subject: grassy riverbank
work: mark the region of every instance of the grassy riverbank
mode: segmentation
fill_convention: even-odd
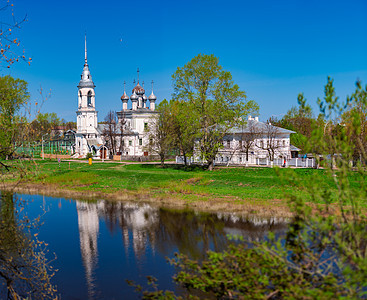
[[[128,199],[141,199],[166,205],[185,206],[207,210],[244,211],[269,215],[273,214],[290,215],[287,203],[287,195],[296,193],[303,193],[303,183],[309,184],[315,177],[319,184],[323,179],[323,184],[327,186],[332,194],[333,188],[333,182],[325,176],[325,170],[303,169],[290,170],[286,169],[264,168],[218,168],[211,172],[204,170],[200,167],[184,168],[183,166],[169,165],[162,169],[158,164],[135,164],[105,163],[97,162],[90,166],[86,163],[62,161],[60,164],[54,161],[27,162],[33,171],[22,179],[22,186],[32,187],[37,192],[54,195],[56,193],[71,197],[100,198],[123,200]],[[295,175],[301,180],[297,183],[291,180],[287,182],[284,179]],[[15,182],[20,178],[7,176],[6,183]],[[359,184],[355,183],[357,189]]]

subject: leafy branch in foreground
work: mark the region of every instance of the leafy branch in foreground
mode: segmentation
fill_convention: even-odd
[[[22,46],[18,37],[14,36],[14,32],[19,29],[20,29],[22,24],[27,21],[27,16],[21,19],[17,19],[15,16],[13,7],[14,7],[13,3],[9,0],[0,0],[0,17],[1,15],[0,24],[0,69],[3,63],[5,63],[8,69],[14,63],[22,60],[30,64],[31,62],[31,58],[26,58],[24,48],[20,52],[18,47]]]
[[[26,216],[19,217],[23,213],[23,203],[11,192],[2,192],[0,196],[0,289],[0,299],[56,299],[56,288],[50,283],[55,271],[46,258],[47,250],[47,244],[37,238],[37,233],[33,235],[31,232],[34,227],[39,225],[40,219],[31,220]]]
[[[282,240],[270,233],[267,241],[249,244],[233,243],[222,253],[208,252],[205,260],[201,262],[189,259],[186,255],[178,254],[170,262],[178,269],[174,281],[184,288],[187,293],[182,296],[193,299],[198,298],[243,299],[249,298],[254,299],[359,299],[367,297],[367,213],[367,178],[364,153],[367,149],[358,150],[363,159],[353,162],[354,146],[351,142],[356,135],[350,132],[361,134],[361,126],[365,121],[365,114],[351,113],[347,126],[341,126],[331,135],[325,134],[324,128],[317,128],[312,132],[310,149],[319,149],[319,155],[324,159],[319,163],[325,170],[319,170],[318,174],[307,181],[299,176],[296,170],[278,170],[278,174],[286,183],[303,192],[288,195],[290,207],[294,215],[286,235]],[[348,110],[348,105],[340,104],[334,90],[332,80],[328,78],[324,100],[319,100],[321,111],[325,118],[336,126],[342,114]],[[141,291],[143,299],[174,299],[179,298],[172,292],[160,291],[155,284],[153,291]],[[352,96],[358,105],[365,105],[366,92],[357,84],[357,91]],[[362,145],[366,144],[366,136],[359,135]],[[330,185],[326,184],[325,178],[330,179]]]

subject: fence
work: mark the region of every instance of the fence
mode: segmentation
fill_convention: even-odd
[[[43,155],[45,159],[59,159],[57,158],[64,159],[70,159],[71,157],[70,155],[54,154],[46,154],[46,153]],[[42,158],[42,154],[41,152],[41,156]]]
[[[24,156],[41,157],[42,149],[45,154],[64,155],[71,155],[73,152],[73,144],[68,141],[57,140],[53,141],[44,141],[42,146],[42,142],[26,142],[16,146],[16,151],[15,149],[16,154]]]
[[[232,160],[227,157],[218,157],[215,161],[215,165],[234,165],[239,166],[249,164],[247,165],[269,166],[274,165],[272,166],[277,166],[284,167],[284,159],[278,158],[274,159],[273,163],[267,158],[260,158],[250,159],[247,163],[245,160],[237,161],[236,162]],[[315,158],[294,158],[286,160],[285,165],[287,167],[292,166],[290,167],[312,168],[316,167]],[[194,163],[200,163],[199,164],[204,162],[198,157],[187,157],[187,164],[189,165]],[[176,156],[176,164],[184,164],[184,156]]]

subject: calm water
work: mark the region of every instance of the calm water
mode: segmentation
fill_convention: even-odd
[[[176,211],[164,209],[158,209],[146,204],[108,202],[101,200],[95,203],[31,195],[17,195],[22,199],[27,200],[27,214],[34,217],[46,211],[42,218],[44,224],[38,229],[40,239],[48,243],[50,258],[54,252],[57,258],[52,264],[59,270],[53,278],[62,299],[135,299],[139,297],[131,287],[126,284],[125,280],[130,279],[145,286],[147,274],[158,277],[160,288],[173,290],[177,289],[171,279],[175,269],[166,262],[166,257],[172,257],[176,251],[197,259],[203,258],[207,250],[223,250],[228,243],[227,234],[240,235],[250,241],[263,239],[269,230],[282,235],[288,226],[283,220],[254,218],[250,219],[236,214],[205,214],[192,211]]]

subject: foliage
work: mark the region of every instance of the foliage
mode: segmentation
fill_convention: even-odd
[[[58,138],[59,134],[58,130],[54,130],[61,126],[62,126],[62,122],[61,121],[58,117],[56,113],[39,113],[33,121],[31,122],[30,127],[30,132],[32,136],[32,140],[41,140],[43,135],[44,137],[47,133],[49,138],[52,136]],[[52,130],[53,130],[55,131],[53,133]]]
[[[8,69],[14,63],[22,60],[30,64],[32,58],[26,58],[24,49],[20,50],[21,46],[20,40],[13,33],[20,29],[22,24],[26,21],[26,16],[22,19],[18,20],[15,16],[12,1],[8,0],[1,0],[0,3],[0,43],[0,68],[5,65]]]
[[[298,107],[293,106],[290,110],[288,110],[281,120],[272,117],[269,121],[274,125],[291,130],[296,132],[290,136],[290,140],[291,144],[303,150],[305,150],[307,142],[311,135],[313,129],[316,125],[311,106],[307,104],[307,100],[301,92],[297,97]]]
[[[180,151],[180,155],[184,156],[184,161],[185,167],[187,164],[187,157],[192,157],[194,150],[194,146],[198,127],[197,120],[194,114],[192,113],[193,109],[193,103],[187,102],[180,100],[171,100],[169,104],[169,108],[172,120],[172,132],[174,148],[176,148]]]
[[[18,114],[21,107],[29,100],[29,94],[27,90],[27,83],[23,80],[14,78],[8,75],[6,76],[0,77],[0,158],[5,158],[10,156],[13,154],[15,147],[15,143],[19,134],[19,129],[18,124],[21,123],[21,118]]]
[[[2,192],[0,202],[0,295],[2,299],[55,299],[55,288],[51,283],[51,279],[54,275],[54,271],[46,258],[46,244],[37,239],[37,234],[31,235],[32,228],[39,225],[39,218],[33,221],[28,219],[26,216],[20,217],[20,213],[24,204],[11,192]]]
[[[172,118],[168,102],[164,99],[159,105],[157,109],[158,114],[152,116],[147,129],[145,133],[146,138],[148,141],[148,145],[145,146],[145,149],[152,153],[159,155],[161,162],[161,166],[164,167],[164,162],[167,155],[173,148],[173,132],[174,128],[172,125]]]
[[[357,81],[355,91],[348,100],[347,110],[343,113],[341,117],[343,126],[346,128],[346,132],[351,142],[354,146],[353,155],[353,162],[359,161],[365,165],[367,163],[366,159],[367,153],[365,152],[367,148],[367,84],[363,90],[361,82]]]
[[[313,178],[306,181],[298,175],[296,171],[290,169],[285,172],[278,169],[279,176],[284,184],[302,188],[302,193],[288,192],[287,196],[294,216],[284,240],[277,239],[272,233],[267,241],[250,244],[234,244],[222,253],[208,252],[208,258],[201,262],[196,261],[179,254],[172,262],[179,270],[174,280],[187,291],[190,298],[196,298],[197,291],[204,293],[204,297],[214,297],[224,299],[232,298],[271,299],[357,299],[367,298],[367,238],[366,234],[367,222],[366,208],[367,200],[367,178],[366,170],[359,161],[354,168],[350,163],[354,148],[351,144],[351,137],[345,127],[341,126],[333,136],[324,136],[324,128],[316,128],[312,133],[310,140],[326,158],[330,151],[330,146],[337,155],[319,163],[326,169],[324,173],[315,173]],[[329,77],[325,89],[324,101],[318,101],[324,118],[334,123],[341,117],[347,107],[339,101],[335,94],[332,81]],[[143,299],[171,299],[176,297],[166,291],[165,295],[157,289],[143,293]],[[360,132],[360,114],[351,114],[350,125],[354,132]],[[325,178],[332,181],[336,188],[331,190],[329,185],[325,184]],[[352,175],[357,181],[353,183],[349,180]]]
[[[229,129],[242,123],[244,118],[250,113],[255,113],[259,110],[257,104],[253,101],[246,101],[246,96],[233,81],[230,72],[223,70],[219,63],[218,58],[213,55],[205,55],[199,54],[190,61],[182,68],[178,67],[176,71],[172,76],[174,89],[173,99],[190,103],[190,111],[193,120],[197,120],[196,136],[199,141],[198,148],[203,159],[207,161],[210,171],[213,167],[215,157],[222,146],[223,137],[227,134]]]

